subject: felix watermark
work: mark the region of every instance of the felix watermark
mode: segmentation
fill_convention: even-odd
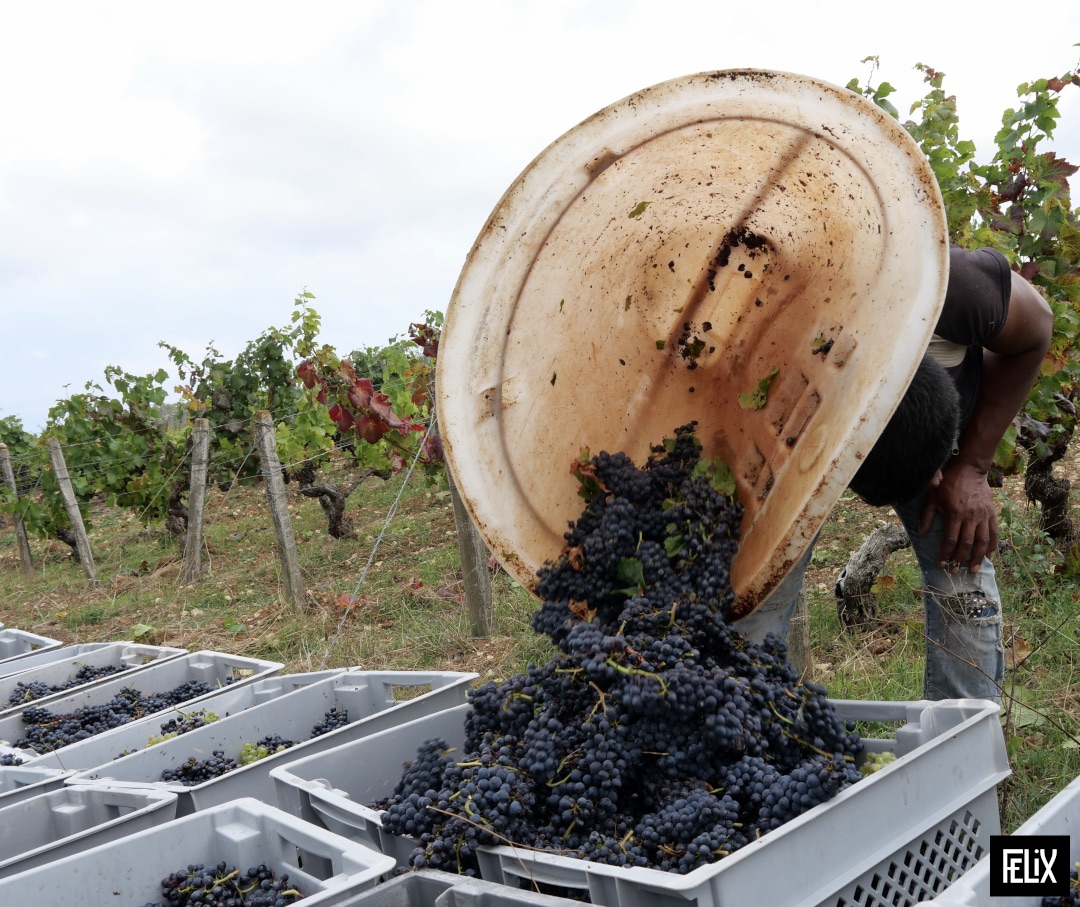
[[[1068,835],[1026,835],[1022,836],[990,836],[990,897],[1023,895],[1040,896],[1067,895],[1070,883],[1070,840]]]

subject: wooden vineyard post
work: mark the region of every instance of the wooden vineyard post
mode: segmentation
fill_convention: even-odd
[[[67,512],[76,544],[75,548],[84,571],[91,583],[97,583],[96,570],[85,527],[72,486],[59,441],[55,438],[48,438],[47,443],[50,459]]]
[[[287,504],[280,462],[277,455],[274,427],[269,412],[263,411],[255,416],[257,447],[261,463],[263,477],[276,535],[278,554],[284,577],[287,597],[299,610],[305,610],[305,590],[300,571],[294,532]]]
[[[187,533],[184,552],[184,564],[180,579],[181,583],[191,583],[196,581],[203,571],[201,559],[203,519],[209,451],[209,423],[206,418],[195,419],[193,430],[193,442],[191,472],[189,488]]]
[[[16,512],[14,516],[15,531],[24,575],[28,578],[34,578],[35,572],[31,554],[25,525]],[[0,477],[13,492],[17,502],[18,496],[18,491],[7,445],[0,442]]]
[[[479,532],[472,521],[461,498],[449,469],[447,471],[449,481],[460,560],[463,574],[465,602],[469,618],[471,637],[476,638],[486,638],[492,635],[494,628],[494,615],[490,574],[488,568],[489,552]]]

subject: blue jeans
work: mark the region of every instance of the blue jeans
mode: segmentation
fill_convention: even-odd
[[[920,496],[894,508],[906,530],[922,572],[925,615],[926,661],[923,695],[928,699],[979,698],[1000,702],[1004,671],[1001,604],[992,563],[985,558],[977,574],[963,568],[955,575],[937,565],[942,538],[942,522],[939,516],[925,536],[918,533],[924,495]],[[749,639],[760,642],[770,631],[784,639],[802,589],[804,577],[814,546],[812,541],[803,557],[763,604],[735,625]]]

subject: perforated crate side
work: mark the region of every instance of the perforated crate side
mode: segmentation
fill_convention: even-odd
[[[1070,865],[1080,861],[1080,776],[1071,782],[1013,832],[1012,838],[1033,835],[1067,835],[1070,841]],[[987,856],[930,902],[935,907],[1040,907],[1043,899],[1037,895],[989,897],[990,873],[989,856]]]
[[[989,837],[998,832],[981,817],[997,813],[996,790],[990,790],[979,796],[971,803],[929,829],[917,840],[910,842],[864,873],[862,877],[825,902],[833,907],[903,907],[927,901],[945,890],[971,868],[989,852]]]

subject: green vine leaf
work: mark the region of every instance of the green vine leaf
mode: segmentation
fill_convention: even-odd
[[[619,562],[616,573],[616,577],[620,582],[627,583],[627,587],[612,590],[630,597],[642,594],[646,588],[644,578],[642,562],[636,558],[622,558]]]
[[[773,382],[779,373],[779,366],[773,366],[765,376],[758,381],[756,387],[751,391],[738,394],[739,405],[744,409],[760,410],[766,405],[770,388]]]

